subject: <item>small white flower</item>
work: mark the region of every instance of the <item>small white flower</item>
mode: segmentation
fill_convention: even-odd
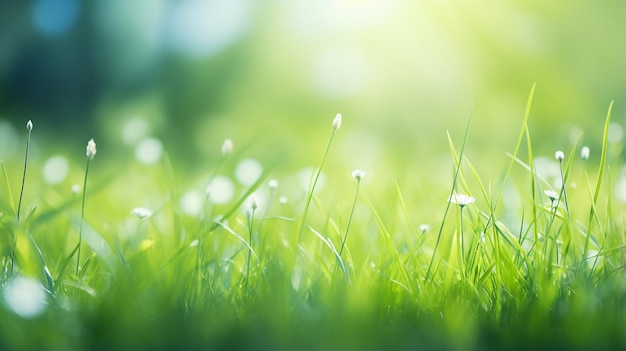
[[[583,160],[587,160],[589,158],[590,150],[588,146],[583,146],[581,150],[581,157]]]
[[[270,181],[269,179],[268,185],[270,189],[275,189],[277,188],[279,184],[277,180],[275,179],[271,179]]]
[[[365,176],[366,174],[366,172],[362,170],[356,169],[352,172],[352,177],[356,179],[358,183],[359,181],[360,183],[361,178]]]
[[[230,139],[225,139],[222,145],[221,152],[224,157],[231,154],[233,151],[234,146],[232,140]]]
[[[342,121],[342,117],[341,113],[337,113],[337,114],[333,120],[332,124],[334,132],[335,131],[337,131],[341,126]]]
[[[458,205],[461,207],[463,207],[475,202],[475,198],[465,194],[454,194],[447,200],[450,202]]]
[[[131,212],[131,214],[135,215],[141,219],[146,219],[152,216],[152,212],[149,210],[145,208],[141,207],[136,207],[138,208],[134,208]]]
[[[555,159],[560,162],[564,160],[565,156],[563,152],[563,151],[559,151],[561,150],[555,152]]]
[[[93,138],[89,140],[86,149],[86,155],[89,159],[93,159],[96,153],[96,144]]]
[[[255,193],[251,194],[249,198],[250,208],[251,208],[253,212],[258,208],[258,200],[255,194],[253,194]]]
[[[421,224],[419,227],[420,232],[423,234],[424,234],[430,231],[430,226],[427,224]]]
[[[76,184],[73,184],[71,190],[72,194],[78,194],[80,191],[80,185]]]
[[[31,120],[29,120],[26,125],[28,133],[29,132],[31,132],[33,127],[33,124]]]
[[[286,204],[288,202],[288,198],[285,196],[280,196],[278,200],[280,204]]]
[[[551,202],[552,202],[556,201],[559,197],[559,195],[557,192],[550,190],[544,190],[545,195],[549,198]]]

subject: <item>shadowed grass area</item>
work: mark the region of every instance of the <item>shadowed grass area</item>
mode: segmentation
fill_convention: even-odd
[[[1,284],[5,297],[0,309],[0,349],[193,349],[318,350],[441,349],[464,350],[495,349],[617,349],[626,347],[624,254],[623,208],[613,204],[610,187],[604,184],[610,173],[608,134],[612,103],[607,114],[598,170],[574,156],[580,145],[556,154],[557,171],[550,180],[537,170],[528,124],[534,87],[530,94],[519,137],[497,183],[485,182],[464,151],[471,135],[469,122],[460,148],[449,133],[453,178],[417,194],[410,183],[370,181],[366,172],[353,171],[353,179],[325,165],[333,138],[342,137],[335,119],[332,134],[319,169],[303,173],[304,187],[295,176],[271,178],[282,170],[264,171],[247,181],[226,201],[215,201],[221,189],[211,187],[207,195],[196,187],[178,185],[167,156],[160,168],[124,170],[114,179],[97,176],[99,158],[88,155],[93,179],[87,192],[46,201],[47,191],[40,195],[43,206],[18,222],[11,194],[13,184],[4,170],[4,196],[0,200]],[[243,156],[233,155],[230,141],[209,180]],[[420,199],[433,193],[441,195],[438,203],[427,203]],[[43,297],[26,284],[17,284],[19,277],[27,277]],[[83,252],[78,260],[76,241]]]

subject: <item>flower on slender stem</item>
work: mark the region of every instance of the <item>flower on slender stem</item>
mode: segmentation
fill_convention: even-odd
[[[254,193],[250,195],[249,199],[250,207],[253,212],[258,208],[258,201],[257,197]]]
[[[341,113],[337,113],[337,114],[333,120],[332,124],[334,132],[335,131],[336,131],[341,127],[342,121],[342,117]]]
[[[458,194],[454,193],[448,200],[450,202],[458,205],[462,208],[466,206],[475,202],[475,198],[471,196],[464,194]]]
[[[341,114],[337,113],[332,123],[333,130],[331,135],[319,168],[314,178],[306,199],[304,207],[304,210],[302,214],[298,231],[298,243],[300,240],[303,232],[306,225],[306,220],[312,198],[314,193],[322,171],[324,165],[329,154],[330,148],[336,132],[341,126],[342,118]]]
[[[430,226],[427,224],[421,224],[419,227],[420,232],[423,234],[428,233],[426,232],[430,231]]]
[[[361,180],[361,178],[365,176],[367,172],[362,170],[356,169],[352,172],[352,177],[355,178],[359,183]]]
[[[590,150],[588,146],[583,146],[581,150],[581,159],[586,160],[588,159],[590,154]]]
[[[552,202],[556,201],[559,197],[558,193],[554,191],[550,190],[544,190],[545,195],[549,198],[551,202]]]
[[[559,151],[561,150],[555,152],[555,159],[560,162],[564,160],[565,156],[563,152],[563,151]]]
[[[81,205],[81,213],[79,231],[79,238],[77,246],[76,276],[78,276],[80,271],[81,246],[82,244],[82,234],[83,226],[85,211],[85,205],[87,185],[87,180],[89,171],[90,161],[95,157],[96,151],[96,144],[93,138],[88,141],[86,149],[87,163],[86,161],[85,175],[83,183],[83,189]]]
[[[230,139],[225,139],[222,145],[221,152],[223,157],[225,157],[231,154],[233,151],[234,146],[232,140]]]
[[[97,151],[96,148],[96,144],[93,138],[89,140],[86,149],[86,155],[91,161],[95,156]]]
[[[148,209],[141,207],[136,207],[138,208],[134,208],[131,212],[131,214],[135,215],[141,219],[146,219],[152,216],[152,211],[151,211]]]
[[[27,131],[28,131],[26,143],[26,151],[25,153],[24,164],[22,182],[21,186],[20,195],[18,202],[17,215],[17,221],[19,222],[20,218],[21,206],[24,192],[26,173],[28,158],[31,132],[33,127],[33,124],[31,120],[29,120],[26,125]]]
[[[275,179],[270,179],[268,183],[268,187],[271,189],[275,189],[277,188],[279,184],[277,180]]]

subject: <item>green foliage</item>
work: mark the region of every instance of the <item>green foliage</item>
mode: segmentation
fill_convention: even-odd
[[[46,293],[47,308],[35,316],[19,315],[8,299],[0,308],[0,349],[117,349],[121,348],[178,349],[423,349],[616,349],[626,347],[624,332],[626,293],[623,211],[613,203],[610,189],[603,185],[610,174],[608,132],[612,103],[607,115],[601,159],[597,171],[573,156],[579,144],[574,144],[567,159],[559,161],[558,199],[548,199],[543,191],[555,188],[537,172],[528,124],[534,88],[532,89],[518,139],[497,185],[485,182],[465,152],[471,135],[469,122],[459,151],[449,133],[453,175],[448,194],[480,194],[466,203],[445,202],[446,192],[434,187],[416,195],[415,188],[394,180],[388,190],[378,179],[351,179],[328,166],[324,168],[333,138],[342,138],[335,127],[319,170],[304,191],[286,181],[279,187],[266,185],[267,172],[226,205],[214,204],[206,198],[196,216],[185,212],[180,203],[182,195],[177,186],[169,159],[147,172],[134,168],[113,181],[99,179],[98,157],[91,161],[94,184],[81,198],[69,196],[19,221],[14,210],[13,187],[4,164],[0,213],[1,286],[7,291],[18,275],[36,278]],[[142,184],[141,178],[159,179],[150,194],[159,204],[144,216],[133,217],[129,212],[144,195],[131,184]],[[242,155],[225,156],[213,163],[212,178]],[[268,193],[265,203],[251,205],[247,200],[255,193]],[[520,194],[519,206],[507,203],[507,191]],[[435,194],[443,200],[427,204],[421,198]],[[322,171],[331,190],[319,190]],[[420,222],[437,224],[435,230],[415,225]],[[589,185],[589,171],[598,175],[594,186]],[[290,195],[287,203],[276,198],[277,193]],[[82,248],[84,255],[79,263],[77,252]],[[442,209],[434,215],[431,208]]]

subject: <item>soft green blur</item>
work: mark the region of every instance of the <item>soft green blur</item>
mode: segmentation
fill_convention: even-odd
[[[187,157],[186,166],[195,165],[200,157],[211,157],[224,138],[230,137],[239,145],[251,143],[257,158],[268,154],[291,165],[311,165],[301,155],[322,153],[309,145],[327,137],[330,119],[338,112],[344,113],[346,133],[342,142],[348,168],[387,166],[406,162],[429,163],[431,158],[447,152],[446,129],[458,138],[472,109],[474,121],[470,143],[477,152],[501,155],[518,132],[526,98],[533,83],[538,85],[530,124],[539,148],[546,152],[572,146],[570,134],[581,130],[587,143],[598,146],[603,117],[610,101],[616,99],[616,119],[619,123],[626,90],[624,75],[626,21],[623,1],[585,2],[557,1],[435,1],[331,0],[311,2],[251,1],[133,1],[109,1],[96,4],[79,3],[77,18],[66,32],[48,34],[32,19],[37,6],[18,8],[22,16],[5,25],[15,36],[0,53],[6,68],[0,70],[0,81],[6,108],[0,107],[0,113],[16,122],[32,118],[37,125],[53,128],[67,120],[86,135],[73,135],[69,141],[79,146],[92,135],[112,144],[120,142],[122,125],[132,116],[149,120],[150,134],[160,138],[177,157]],[[17,67],[15,60],[38,44],[43,55],[33,60],[35,66],[40,60],[68,77],[50,89],[71,92],[82,87],[71,78],[77,70],[91,69],[94,79],[82,85],[92,93],[88,97],[62,100],[67,105],[89,102],[53,119],[49,115],[58,110],[28,109],[27,104],[39,106],[36,98],[7,101],[17,95],[44,91],[18,87],[10,70]],[[61,53],[67,48],[79,51],[73,55]],[[36,77],[21,85],[39,84]],[[72,123],[84,120],[85,127]]]

